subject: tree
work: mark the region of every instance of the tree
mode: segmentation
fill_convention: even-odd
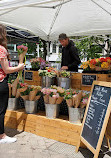
[[[102,38],[92,36],[92,37],[89,38],[87,37],[84,38],[80,41],[75,42],[76,46],[77,47],[80,54],[80,58],[83,59],[83,58],[87,58],[87,60],[95,58],[99,58],[101,56],[100,53],[102,53],[102,48],[104,48],[104,39]]]

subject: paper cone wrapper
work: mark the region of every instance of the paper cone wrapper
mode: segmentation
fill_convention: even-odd
[[[73,106],[75,106],[75,99],[77,95],[76,93],[75,96],[74,94],[72,98],[73,102]]]
[[[26,54],[27,51],[24,51],[23,53],[19,55],[19,63],[23,63],[24,62],[24,58]]]
[[[11,98],[11,94],[12,90],[11,88],[11,84],[8,84],[9,90],[9,98]]]
[[[20,88],[19,87],[19,92],[23,92],[27,90],[27,85],[26,87]]]
[[[20,93],[19,89],[17,89],[16,98],[19,98],[20,97]]]
[[[58,98],[50,97],[49,95],[49,104],[56,104],[56,99]]]
[[[47,105],[49,102],[49,95],[45,95],[44,97],[43,95],[44,101]]]
[[[63,100],[63,97],[59,97],[58,99],[57,97],[56,104],[61,104]]]
[[[36,95],[34,101],[39,100],[41,96],[39,94],[37,97]]]
[[[17,89],[17,85],[19,81],[19,79],[17,77],[14,82],[12,84],[12,95],[15,96],[16,96]]]
[[[82,97],[82,92],[79,92],[74,98],[74,106],[76,109],[79,105]]]
[[[29,100],[29,95],[24,95],[26,96],[20,96],[24,99],[22,100]]]
[[[37,93],[37,89],[36,89],[32,91],[30,91],[29,96],[29,100],[32,101],[35,99]]]
[[[66,102],[69,107],[72,107],[73,105],[73,100],[71,99],[66,99]]]
[[[87,104],[85,104],[81,102],[80,104],[80,108],[82,108],[86,107]]]

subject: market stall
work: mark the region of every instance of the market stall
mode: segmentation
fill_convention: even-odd
[[[72,76],[71,79],[71,88],[85,90],[90,91],[92,83],[94,79],[98,81],[102,81],[111,82],[111,73],[107,74],[90,73],[76,73],[72,72],[71,75]],[[25,70],[24,75],[24,82],[30,85],[42,85],[42,77],[39,76],[38,71]]]

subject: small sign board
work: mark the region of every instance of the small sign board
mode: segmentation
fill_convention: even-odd
[[[91,75],[87,74],[88,75],[82,74],[82,85],[88,86],[92,85],[93,81],[97,79],[96,75],[92,75],[91,73]]]
[[[26,70],[24,76],[25,80],[33,81],[33,72],[27,71]]]
[[[82,130],[81,134],[80,141],[79,143],[76,151],[78,151],[79,147],[81,142],[85,144],[93,153],[94,154],[94,158],[98,158],[99,153],[100,149],[103,139],[107,125],[111,110],[111,84],[110,82],[94,81],[92,87],[90,95],[84,117],[83,122]]]

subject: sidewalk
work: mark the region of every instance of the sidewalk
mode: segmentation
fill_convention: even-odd
[[[17,142],[16,143],[8,144],[0,144],[0,158],[93,158],[93,155],[89,150],[85,149],[80,149],[78,153],[75,153],[75,146],[70,145],[53,140],[38,136],[34,134],[29,133],[15,130],[16,129],[12,129],[6,128],[6,132],[8,136],[13,136],[17,138]],[[105,145],[105,143],[102,147],[102,149],[104,152],[103,154],[101,151],[99,158],[111,158],[111,149],[109,152],[107,149]]]

